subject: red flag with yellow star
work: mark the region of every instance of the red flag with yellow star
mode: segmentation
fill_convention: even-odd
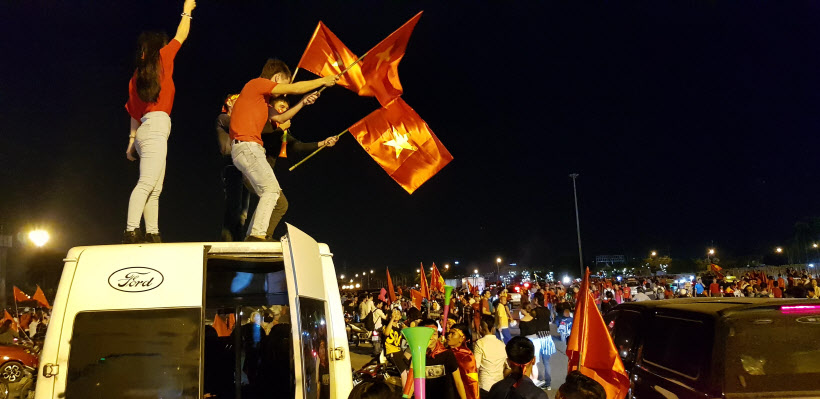
[[[428,299],[429,301],[431,298],[430,291],[428,287],[427,281],[425,276],[423,263],[420,263],[420,291],[423,297]]]
[[[392,281],[389,271],[389,269],[386,269],[387,277],[387,284],[388,288],[387,288],[391,304],[395,303],[396,301],[397,300]]]
[[[13,292],[14,300],[18,302],[24,302],[29,301],[32,299],[30,297],[17,287],[13,285]]]
[[[355,63],[358,57],[344,45],[330,29],[320,21],[317,26],[304,53],[297,67],[301,68],[323,77],[337,75]],[[358,93],[366,83],[359,64],[358,64],[350,68],[345,74],[341,76],[337,84]]]
[[[445,282],[434,262],[433,264],[431,273],[430,286],[430,290],[439,292],[440,293],[444,293],[444,288]]]
[[[413,306],[420,310],[422,309],[423,294],[417,290],[413,289],[410,289],[411,298],[412,306]]]
[[[356,123],[348,129],[369,155],[402,187],[411,194],[452,160],[452,156],[417,113],[399,97]]]
[[[398,66],[404,55],[407,44],[415,26],[421,16],[422,12],[420,12],[369,51],[361,62],[361,72],[365,80],[365,84],[357,93],[362,96],[375,96],[381,105],[385,106],[392,100],[401,95],[403,91],[398,74]]]

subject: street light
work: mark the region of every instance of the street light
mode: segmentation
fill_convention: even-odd
[[[358,272],[355,276],[356,277],[358,278],[359,276]]]
[[[497,281],[500,277],[500,265],[501,259],[499,256],[496,260],[497,268],[497,274],[496,279]]]
[[[34,245],[38,247],[43,247],[49,240],[49,235],[47,231],[43,230],[35,230],[28,233],[29,240],[31,240]]]
[[[713,249],[709,249],[708,252],[709,255],[713,255],[715,254],[715,250]]]
[[[655,251],[651,251],[651,256],[653,257],[657,255],[657,252]]]
[[[415,270],[418,272],[416,273],[420,273],[420,269]]]
[[[374,272],[374,270],[371,270],[370,273],[373,274]]]
[[[445,264],[445,270],[449,269],[449,264]]]
[[[776,250],[777,253],[779,254],[783,252],[783,251],[782,247],[777,247]]]
[[[478,274],[478,269],[475,269],[474,272],[476,274]]]
[[[344,279],[346,277],[342,274],[340,277],[340,279]]]

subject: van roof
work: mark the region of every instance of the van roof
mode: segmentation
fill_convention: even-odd
[[[673,310],[711,315],[715,317],[724,317],[742,311],[777,307],[786,305],[801,304],[820,304],[816,301],[798,298],[789,299],[769,298],[728,297],[726,298],[683,298],[663,300],[655,300],[636,302],[631,302],[619,305],[615,309],[641,308],[655,310],[662,310],[666,309]]]
[[[240,255],[248,257],[266,257],[281,258],[283,251],[281,242],[277,241],[270,242],[192,242],[170,243],[153,243],[131,244],[101,245],[73,247],[69,250],[65,261],[76,261],[79,254],[88,249],[97,248],[112,248],[121,247],[126,248],[146,246],[180,247],[181,248],[194,246],[199,247],[209,247],[208,255],[213,256],[226,255]],[[321,255],[332,255],[327,244],[319,243],[319,251]]]

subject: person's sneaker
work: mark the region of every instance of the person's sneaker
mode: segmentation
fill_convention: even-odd
[[[270,241],[263,237],[250,236],[247,236],[244,241],[247,242],[263,242]]]
[[[160,233],[153,234],[151,233],[146,233],[144,236],[143,242],[148,243],[160,243],[162,242],[161,238]]]
[[[142,235],[138,227],[133,231],[124,231],[122,239],[122,244],[134,244],[142,242]]]
[[[552,390],[551,386],[546,386],[544,389],[548,391],[551,391]]]

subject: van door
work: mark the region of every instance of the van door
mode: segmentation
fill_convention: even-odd
[[[47,339],[59,338],[56,358],[43,358],[40,364],[54,364],[40,376],[40,384],[53,383],[50,397],[77,398],[200,398],[200,370],[204,249],[202,245],[178,244],[149,245],[90,246],[79,255],[72,275],[63,274],[58,297],[66,299],[55,304],[54,311],[61,317],[54,317]],[[36,398],[43,397],[38,389]]]
[[[288,233],[282,240],[286,277],[288,286],[296,295],[290,295],[291,319],[295,336],[300,338],[293,341],[296,398],[346,398],[352,388],[352,379],[344,321],[335,270],[328,247],[324,244],[319,244],[309,236],[288,223]]]

